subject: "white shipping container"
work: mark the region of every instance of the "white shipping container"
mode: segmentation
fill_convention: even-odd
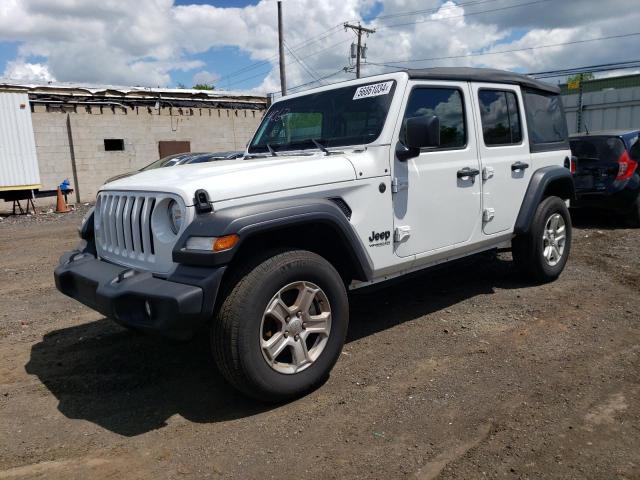
[[[24,93],[0,92],[0,190],[38,189],[41,185],[31,113],[28,95]]]

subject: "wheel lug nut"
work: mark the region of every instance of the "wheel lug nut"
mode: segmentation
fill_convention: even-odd
[[[304,328],[308,327],[307,326],[306,322],[302,324],[302,327]]]
[[[289,334],[288,335],[288,331],[285,331],[283,335],[284,335],[285,338],[287,338]]]
[[[297,316],[300,317],[302,316],[302,313],[301,312],[297,312]]]
[[[299,339],[299,335],[295,335],[294,338],[294,340],[298,341]]]

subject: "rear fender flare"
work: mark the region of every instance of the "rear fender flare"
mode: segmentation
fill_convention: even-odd
[[[515,224],[514,233],[519,234],[526,234],[529,230],[536,210],[541,201],[546,197],[548,192],[552,190],[564,199],[575,199],[575,189],[572,174],[567,168],[555,165],[541,168],[534,172],[530,181]]]

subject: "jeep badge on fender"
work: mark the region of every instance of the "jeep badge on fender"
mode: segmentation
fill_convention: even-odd
[[[370,246],[376,246],[381,245],[388,244],[391,236],[391,231],[378,232],[372,231],[369,237]],[[382,242],[376,245],[375,242]]]
[[[242,159],[146,171],[105,184],[98,193],[94,210],[84,218],[79,248],[64,255],[55,271],[56,288],[128,328],[184,339],[206,329],[219,370],[235,388],[262,401],[284,401],[315,389],[325,380],[338,359],[346,337],[349,317],[348,289],[358,289],[453,259],[509,246],[519,270],[538,282],[552,281],[562,273],[571,249],[572,227],[565,201],[574,196],[573,179],[563,160],[571,156],[559,88],[516,73],[470,68],[436,68],[395,72],[328,85],[277,99],[265,114]],[[380,194],[388,183],[390,194]]]

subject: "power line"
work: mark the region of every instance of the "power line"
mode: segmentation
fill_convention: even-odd
[[[460,18],[516,8],[547,2],[552,0],[537,0],[535,1],[487,10],[466,13],[459,15],[449,16],[436,19],[427,19],[398,24],[380,26],[378,30],[429,22],[435,22],[449,19]],[[332,32],[343,26],[343,22],[323,32],[312,38],[293,46],[292,50],[296,52],[321,41],[337,32]],[[264,60],[260,61],[231,73],[220,77],[220,81],[235,77],[253,69],[269,65],[279,57],[277,55]],[[440,10],[454,8],[454,6],[434,9],[419,10],[402,14],[397,14],[398,16],[416,14],[420,12],[429,13],[435,13]],[[331,45],[318,51],[305,55],[307,57],[316,55],[329,49],[350,41],[350,38]],[[496,0],[472,0],[455,6],[465,6],[491,2]],[[247,80],[263,74],[262,73],[228,84],[231,85],[241,83]],[[390,15],[377,18],[390,17],[394,16]]]
[[[341,23],[330,28],[311,38],[297,44],[292,47],[295,52],[322,40],[338,32],[342,26]],[[275,55],[264,60],[259,61],[241,68],[230,73],[220,77],[219,81],[234,77],[253,69],[258,68],[264,65],[267,65],[278,59],[278,55]]]
[[[474,0],[466,2],[459,3],[452,5],[443,5],[439,7],[434,8],[417,10],[413,11],[405,12],[395,14],[381,15],[375,18],[376,21],[392,18],[397,18],[401,17],[432,13],[436,13],[440,11],[462,7],[499,1],[500,0]]]
[[[445,4],[438,7],[404,12],[394,14],[380,15],[373,19],[376,21],[401,17],[405,17],[425,14],[436,13],[440,11],[454,9],[460,7],[470,6],[498,1],[501,0],[470,0],[470,1],[458,3],[450,5]],[[361,21],[362,20],[358,18],[347,20],[346,23],[349,23]]]
[[[310,85],[315,84],[344,72],[346,68],[342,68],[330,74],[313,81],[298,85],[290,88],[289,91],[294,90]],[[270,92],[273,94],[277,94],[282,92],[279,91],[275,91],[277,92]]]
[[[402,23],[381,26],[378,30],[382,30],[423,23],[438,22],[443,20],[459,18],[473,16],[482,14],[491,13],[538,4],[552,1],[550,0],[536,0],[528,2],[502,7],[474,12],[470,12],[458,15],[449,16],[437,18],[431,18]]]
[[[369,64],[402,69],[407,69],[405,67],[394,65],[390,65],[386,62],[405,63],[411,63],[431,61],[455,59],[494,55],[527,51],[531,51],[540,49],[549,48],[587,43],[591,42],[633,37],[640,35],[640,31],[632,33],[596,38],[559,43],[505,50],[490,52],[483,52],[458,55],[425,58],[421,59],[401,60],[388,60],[377,63],[369,62]]]
[[[528,75],[541,79],[573,75],[583,73],[592,73],[640,68],[640,58],[639,60],[627,61],[612,63],[594,65],[557,70],[553,70],[544,72],[530,73]]]
[[[472,16],[517,8],[525,7],[548,2],[552,0],[537,0],[508,6],[474,12],[464,13],[460,15],[449,16],[435,19],[431,18],[398,24],[382,26],[378,30],[394,28],[403,26],[429,22],[437,22],[443,20]],[[438,57],[431,59],[407,60],[389,60],[377,63],[372,62],[368,62],[368,64],[398,69],[405,69],[406,67],[385,64],[391,62],[406,63],[424,61],[459,58],[463,58],[473,56],[477,56],[498,54],[504,52],[487,52],[485,53],[445,57]],[[311,53],[305,55],[305,59],[311,57],[350,41],[352,39],[345,39]],[[261,73],[230,82],[229,85],[236,85],[266,74],[268,72],[261,72]],[[270,63],[269,60],[264,60],[261,64],[265,66]],[[478,4],[482,1],[486,2],[487,0],[476,0],[473,4]],[[294,52],[304,47],[292,48]],[[336,26],[326,31],[328,32],[336,28]],[[332,35],[327,33],[323,38]],[[473,2],[467,2],[468,5]],[[291,62],[285,64],[288,66]],[[319,41],[317,40],[311,43]]]
[[[347,38],[349,39],[339,41],[339,42],[335,43],[316,51],[306,55],[305,57],[308,58],[319,54],[343,44],[351,41],[351,38]],[[267,72],[262,72],[255,75],[234,81],[229,83],[229,85],[235,85],[252,79],[266,74]],[[294,63],[293,62],[284,63],[286,67]]]
[[[297,56],[295,54],[290,48],[285,41],[284,44],[285,47],[294,58],[301,67],[308,73],[310,77],[316,80],[318,79],[318,75],[313,72],[310,67],[309,67]]]

